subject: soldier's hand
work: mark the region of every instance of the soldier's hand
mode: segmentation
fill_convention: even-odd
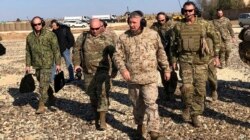
[[[28,65],[25,69],[25,73],[29,74],[31,70],[31,69]]]
[[[215,56],[217,57],[214,57],[214,66],[219,67],[220,66],[220,62],[219,57]]]
[[[131,81],[129,80],[131,79],[129,71],[126,69],[127,70],[123,70],[121,73],[122,77],[127,81]]]
[[[178,70],[177,63],[173,63],[172,66],[173,70]]]
[[[80,68],[81,70],[83,69],[79,66],[75,66],[74,69],[75,72],[78,72],[76,70]]]
[[[166,81],[170,80],[171,74],[170,72],[165,72],[164,74],[164,78]]]
[[[61,71],[60,65],[56,65],[56,71],[59,72]]]

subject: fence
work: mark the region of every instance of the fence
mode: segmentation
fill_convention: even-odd
[[[0,23],[0,32],[5,31],[25,31],[30,30],[32,29],[30,25],[30,22],[7,22],[5,23]]]

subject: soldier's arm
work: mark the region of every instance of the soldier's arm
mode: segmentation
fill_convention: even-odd
[[[219,55],[220,47],[220,39],[221,39],[220,37],[215,31],[214,27],[210,24],[208,23],[209,24],[205,24],[206,28],[206,30],[208,37],[209,37],[213,40],[214,48],[213,53],[214,51],[214,56],[218,56]]]
[[[82,33],[76,40],[76,41],[73,48],[73,52],[72,61],[74,66],[80,66],[81,62],[81,55],[83,55],[82,50],[83,41],[85,41],[86,33]]]
[[[227,27],[229,31],[232,38],[236,37],[234,36],[234,32],[232,28],[232,25],[229,19],[228,22]]]
[[[61,65],[61,56],[59,48],[58,40],[56,36],[52,31],[51,34],[51,38],[50,39],[51,43],[50,41],[51,45],[50,43],[52,49],[55,60],[55,64],[57,65]]]
[[[171,53],[170,58],[171,56],[170,61],[172,64],[177,62],[178,54],[178,48],[180,44],[179,36],[179,32],[177,28],[177,26],[174,26],[173,30],[172,28],[172,37],[170,49],[170,55]]]
[[[156,35],[156,39],[157,43],[156,41],[157,44],[156,44],[158,48],[157,53],[157,59],[158,63],[163,70],[164,68],[164,72],[170,72],[169,64],[168,59],[166,55],[165,51],[162,44],[160,36],[157,34]]]
[[[126,66],[125,65],[125,48],[122,40],[119,38],[116,45],[115,50],[115,52],[113,56],[113,61],[115,65],[120,72],[127,70]]]
[[[31,65],[31,57],[30,52],[31,54],[30,50],[30,46],[28,40],[28,36],[26,39],[26,67],[30,67]]]

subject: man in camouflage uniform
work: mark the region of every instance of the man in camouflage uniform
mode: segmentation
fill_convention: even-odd
[[[204,101],[206,93],[206,86],[208,67],[209,55],[210,51],[206,43],[205,38],[209,35],[213,40],[215,47],[213,56],[215,64],[218,65],[219,61],[218,55],[219,51],[218,44],[219,44],[218,37],[211,26],[204,20],[200,19],[195,15],[198,15],[198,9],[194,3],[190,1],[186,1],[183,6],[182,13],[186,17],[181,21],[175,25],[173,29],[173,33],[175,45],[171,48],[172,56],[171,60],[175,69],[176,65],[177,58],[180,64],[180,75],[182,79],[183,84],[181,88],[182,100],[185,106],[183,112],[182,116],[184,121],[189,121],[190,117],[194,126],[197,127],[201,126],[198,116],[202,114],[204,110]]]
[[[38,108],[36,112],[38,114],[44,113],[45,111],[45,104],[48,100],[49,105],[53,105],[55,97],[53,96],[53,92],[48,92],[50,85],[51,68],[55,62],[56,66],[56,71],[60,71],[61,58],[60,53],[59,47],[56,35],[52,32],[43,28],[45,24],[44,20],[37,16],[32,19],[31,24],[33,31],[27,36],[26,41],[26,72],[30,74],[31,66],[36,70],[36,76],[39,82],[39,87],[40,87],[39,91],[40,95],[39,100],[39,104]]]
[[[168,58],[170,58],[170,46],[172,42],[172,34],[171,36],[173,25],[174,27],[173,23],[172,23],[164,12],[159,12],[156,17],[157,22],[154,22],[150,29],[152,29],[158,32],[159,36],[160,35],[163,46]],[[159,70],[161,75],[162,83],[164,87],[167,96],[167,100],[171,100],[170,101],[174,99],[174,94],[177,84],[178,79],[177,76],[176,72],[173,70],[171,73],[171,79],[168,81],[164,80],[164,72],[163,70]]]
[[[217,19],[214,19],[213,22],[216,29],[220,32],[222,41],[223,44],[221,48],[219,57],[221,62],[221,68],[227,67],[228,65],[228,61],[231,50],[231,37],[234,44],[236,41],[234,36],[234,32],[232,28],[232,24],[231,24],[229,19],[224,16],[223,13],[222,9],[217,9]]]
[[[164,70],[164,79],[169,81],[170,77],[170,70],[169,65],[166,54],[163,47],[160,37],[156,31],[146,28],[146,21],[143,17],[143,13],[140,11],[135,11],[129,14],[128,22],[130,29],[121,35],[116,46],[116,51],[113,58],[114,61],[123,78],[128,82],[128,91],[129,97],[132,102],[133,106],[133,113],[138,132],[142,137],[145,133],[145,127],[143,123],[145,113],[147,115],[148,131],[152,140],[156,139],[160,137],[160,120],[158,112],[158,106],[156,102],[158,96],[158,92],[157,83],[158,79],[157,64]]]
[[[106,125],[106,114],[108,110],[109,102],[108,98],[110,89],[110,81],[111,75],[116,75],[117,71],[111,64],[112,56],[113,55],[116,41],[114,41],[111,37],[106,35],[101,28],[102,25],[100,19],[92,19],[90,22],[90,31],[82,33],[77,39],[74,47],[73,58],[73,63],[75,67],[75,70],[79,68],[83,69],[84,77],[84,84],[86,92],[90,97],[91,104],[94,111],[96,115],[96,125],[97,129],[101,130],[105,130],[107,126]],[[99,123],[100,120],[100,125]]]

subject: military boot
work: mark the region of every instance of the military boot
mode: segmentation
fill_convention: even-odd
[[[137,126],[137,130],[138,134],[142,137],[145,135],[146,131],[145,125],[143,124]]]
[[[39,100],[39,105],[37,111],[36,109],[36,114],[43,114],[45,111],[45,107],[44,102]]]
[[[106,130],[107,127],[106,122],[106,111],[102,111],[101,113],[100,111],[100,129],[101,131]]]
[[[190,119],[190,109],[191,108],[187,107],[183,110],[182,115],[182,117],[184,122],[188,122]]]
[[[201,123],[198,117],[198,115],[195,115],[191,116],[193,126],[196,127],[201,127]]]
[[[158,132],[151,131],[149,132],[151,140],[161,140],[165,138],[161,136]]]
[[[219,98],[218,97],[217,91],[213,91],[211,97],[212,95],[212,100],[215,101]]]

